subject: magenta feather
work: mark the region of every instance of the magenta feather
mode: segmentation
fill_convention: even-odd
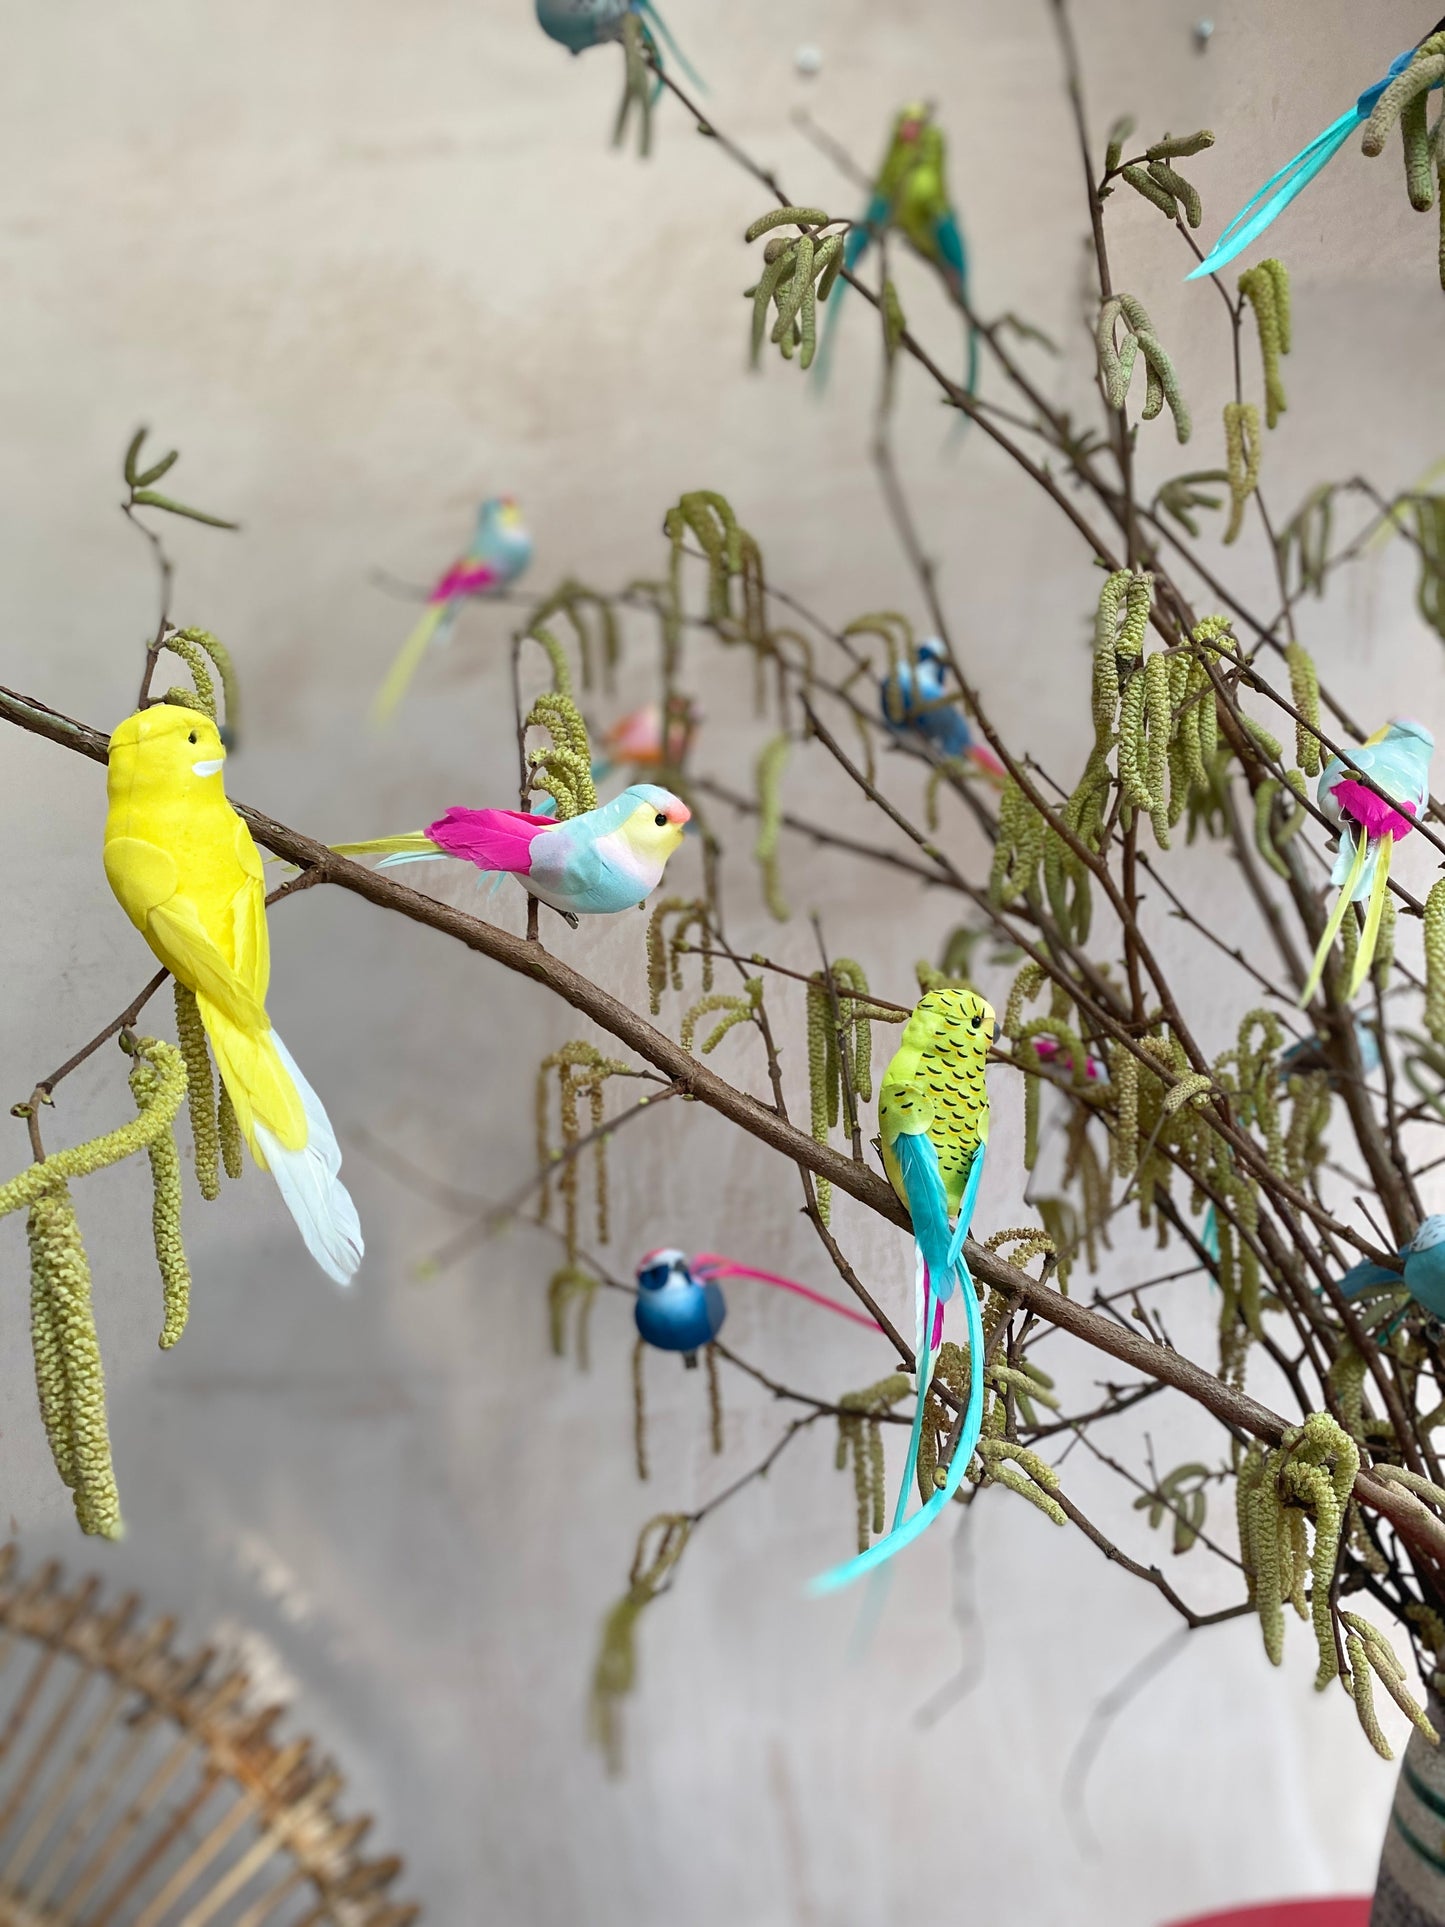
[[[468,861],[482,870],[528,875],[531,868],[531,844],[541,832],[558,828],[556,819],[514,811],[452,807],[439,819],[426,827],[425,833],[445,854]]]

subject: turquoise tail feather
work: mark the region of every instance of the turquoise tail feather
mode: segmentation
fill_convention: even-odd
[[[705,94],[707,89],[700,76],[687,60],[657,9],[650,0],[635,0],[637,11],[643,14],[689,81]]]
[[[924,1533],[958,1490],[978,1443],[982,1428],[984,1335],[977,1292],[962,1253],[981,1180],[986,1146],[981,1143],[975,1151],[956,1225],[949,1234],[947,1204],[934,1146],[924,1134],[900,1136],[892,1147],[902,1171],[917,1244],[926,1266],[924,1317],[919,1344],[917,1401],[905,1472],[891,1532],[866,1551],[815,1578],[808,1588],[815,1596],[839,1590],[881,1566]],[[964,1422],[944,1485],[909,1518],[904,1518],[909,1492],[915,1481],[924,1407],[932,1359],[931,1346],[935,1276],[943,1278],[947,1288],[937,1294],[944,1298],[952,1291],[955,1275],[960,1276],[968,1326],[970,1388]],[[930,1250],[938,1251],[940,1213],[947,1242],[937,1272],[929,1261]]]
[[[1351,108],[1266,182],[1231,221],[1206,259],[1186,278],[1193,280],[1218,272],[1261,235],[1326,166],[1361,122],[1357,108]]]

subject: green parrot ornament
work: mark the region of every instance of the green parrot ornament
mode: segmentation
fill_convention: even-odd
[[[946,182],[946,143],[929,104],[917,103],[905,107],[895,119],[889,145],[875,182],[872,201],[862,221],[850,228],[845,245],[844,267],[855,271],[870,244],[892,228],[898,230],[923,259],[940,270],[956,298],[967,301],[969,283],[968,254]],[[817,362],[820,381],[824,380],[845,284],[833,290]],[[976,392],[979,364],[978,330],[969,324],[966,334],[965,391],[971,396]]]
[[[997,1028],[993,1008],[972,990],[953,986],[927,992],[915,1008],[882,1081],[879,1099],[880,1143],[885,1170],[914,1228],[917,1289],[917,1400],[903,1478],[891,1531],[865,1552],[813,1580],[813,1591],[836,1591],[884,1564],[926,1530],[956,1493],[974,1453],[982,1425],[984,1337],[978,1296],[963,1253],[983,1172],[989,1127],[986,1062]],[[904,1518],[916,1474],[926,1393],[942,1333],[943,1309],[957,1282],[967,1318],[970,1365],[969,1398],[956,1448],[940,1488],[910,1517]]]

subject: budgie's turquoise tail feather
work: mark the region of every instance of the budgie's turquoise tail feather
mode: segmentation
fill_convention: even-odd
[[[952,1239],[947,1196],[939,1168],[937,1152],[930,1138],[923,1132],[899,1134],[891,1147],[900,1167],[916,1242],[928,1271],[931,1291],[940,1299],[947,1299],[953,1288],[954,1258],[950,1250]]]
[[[1392,833],[1385,832],[1378,840],[1365,922],[1357,952],[1348,993],[1352,1000],[1364,982],[1374,959],[1388,887],[1393,841]]]
[[[1354,848],[1349,870],[1343,881],[1313,960],[1310,972],[1300,999],[1301,1008],[1308,1005],[1319,986],[1327,959],[1364,873],[1370,839],[1361,833],[1353,838]],[[1351,836],[1351,831],[1345,830],[1345,837]]]
[[[1266,182],[1225,228],[1215,248],[1187,278],[1192,280],[1218,272],[1261,235],[1334,157],[1361,121],[1356,108],[1351,108]]]
[[[702,92],[707,93],[706,85],[687,60],[656,7],[648,0],[635,0],[636,7],[655,31],[688,80]]]
[[[1221,1257],[1220,1237],[1216,1207],[1211,1203],[1207,1208],[1200,1232],[1200,1243],[1209,1258],[1217,1264]]]
[[[984,1345],[981,1315],[976,1295],[970,1283],[963,1292],[968,1318],[971,1373],[968,1405],[963,1426],[944,1486],[907,1520],[865,1552],[810,1581],[809,1591],[818,1596],[846,1587],[882,1565],[924,1533],[952,1499],[966,1473],[981,1433],[983,1398],[983,1361]]]
[[[962,1260],[963,1247],[971,1226],[985,1161],[987,1142],[985,1138],[975,1148],[956,1223],[950,1242],[947,1261],[951,1273],[961,1265],[964,1278],[970,1278],[967,1265]]]

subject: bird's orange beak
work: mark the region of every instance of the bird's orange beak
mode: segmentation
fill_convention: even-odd
[[[665,813],[670,822],[680,827],[685,826],[690,820],[692,814],[689,808],[678,799],[674,799],[668,806]]]

